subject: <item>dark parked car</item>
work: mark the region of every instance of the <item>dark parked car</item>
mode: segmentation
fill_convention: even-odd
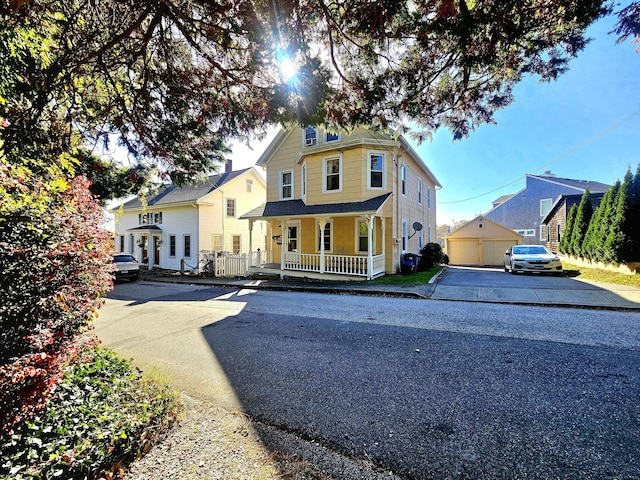
[[[117,268],[117,269],[114,273],[116,279],[129,279],[133,281],[138,279],[139,273],[139,263],[131,254],[114,254],[113,261]]]
[[[514,274],[518,272],[545,272],[549,273],[562,274],[562,265],[558,256],[550,252],[543,245],[514,245],[505,252],[504,259],[504,271]]]

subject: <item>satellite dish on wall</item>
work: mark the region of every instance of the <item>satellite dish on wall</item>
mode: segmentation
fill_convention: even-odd
[[[423,225],[419,222],[414,222],[413,225],[413,229],[416,231],[421,231],[423,229]]]

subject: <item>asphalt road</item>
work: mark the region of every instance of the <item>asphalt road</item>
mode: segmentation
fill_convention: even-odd
[[[407,479],[640,479],[640,314],[632,313],[419,300],[277,292],[236,291],[140,282],[117,285],[96,323],[96,333],[109,345],[146,366],[158,366],[170,374],[181,389],[229,408],[240,408],[260,421],[324,445],[347,456],[364,459]]]

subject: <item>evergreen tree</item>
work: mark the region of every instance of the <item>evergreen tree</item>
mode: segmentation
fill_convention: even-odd
[[[622,243],[620,247],[620,259],[621,263],[627,263],[640,260],[640,167],[639,163],[635,174],[628,186],[626,198],[627,202],[625,215],[620,228],[624,234]]]
[[[603,211],[603,207],[604,197],[599,207],[595,209],[588,226],[582,246],[582,254],[583,258],[591,260],[596,260],[596,256],[597,246],[595,240],[599,231],[600,225],[602,221]]]
[[[577,257],[584,257],[582,248],[589,223],[593,215],[593,207],[589,189],[587,188],[584,193],[578,206],[572,230],[570,249],[573,255]]]
[[[594,235],[591,241],[592,259],[595,261],[605,262],[605,245],[609,230],[615,211],[616,200],[621,186],[620,181],[617,181],[605,194],[601,202],[599,209],[601,210],[600,221],[595,227]]]
[[[569,211],[564,231],[560,242],[558,247],[560,252],[566,254],[570,254],[570,248],[573,226],[574,228],[575,219],[577,212],[577,206],[573,205]]]
[[[624,229],[625,225],[629,222],[629,198],[633,184],[633,176],[629,168],[626,174],[623,182],[618,191],[608,232],[604,246],[604,261],[610,263],[621,263],[625,260],[623,256],[625,247],[627,243],[627,234]]]

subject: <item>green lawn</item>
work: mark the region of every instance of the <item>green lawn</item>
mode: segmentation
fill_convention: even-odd
[[[370,281],[371,284],[390,285],[406,285],[423,284],[428,283],[431,278],[441,271],[443,267],[437,266],[426,271],[414,273],[415,274],[405,274],[385,275],[382,277]]]
[[[566,262],[562,262],[564,271],[567,276],[588,280],[592,280],[621,285],[640,287],[640,275],[637,274],[633,276],[595,268],[581,267]]]

